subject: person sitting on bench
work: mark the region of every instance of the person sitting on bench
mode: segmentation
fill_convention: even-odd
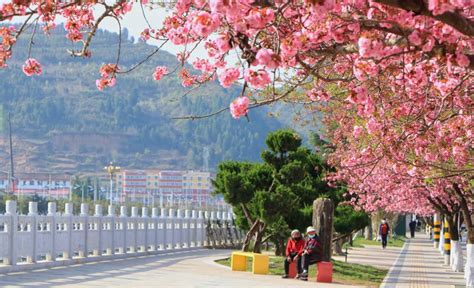
[[[319,238],[316,234],[315,227],[309,226],[306,231],[308,238],[303,249],[302,258],[302,269],[303,271],[300,278],[301,280],[306,281],[308,280],[308,273],[309,265],[314,264],[321,261],[322,255],[322,248],[321,243]]]
[[[284,264],[285,273],[281,278],[288,278],[289,270],[290,263],[296,262],[297,272],[298,273],[296,278],[299,279],[302,272],[301,259],[301,255],[303,252],[303,248],[305,244],[305,240],[303,239],[301,234],[299,230],[296,229],[291,232],[291,237],[289,238],[287,243]]]

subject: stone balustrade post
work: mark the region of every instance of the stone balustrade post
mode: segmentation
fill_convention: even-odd
[[[80,230],[83,231],[83,236],[81,248],[78,252],[79,257],[88,257],[88,243],[87,238],[88,240],[89,224],[89,218],[88,220],[89,212],[89,208],[88,204],[82,203],[81,202],[80,209],[80,219],[81,217],[80,224]]]
[[[111,247],[107,247],[106,250],[106,255],[111,255],[115,254],[115,206],[109,204],[108,209],[108,225],[109,223],[108,230],[108,236],[111,238],[109,244],[110,242]]]
[[[98,239],[98,245],[97,249],[93,249],[93,254],[94,256],[98,256],[102,255],[102,232],[103,228],[102,226],[103,206],[100,204],[96,204],[95,207],[95,212],[94,217],[96,218],[95,220],[95,224],[94,224],[97,231]]]
[[[198,215],[196,210],[192,210],[191,215],[190,225],[191,230],[190,243],[191,247],[197,247],[197,219]]]
[[[143,227],[142,226],[140,232],[144,233],[144,245],[140,247],[140,252],[143,252],[148,253],[148,208],[146,207],[142,207],[142,219],[141,219]]]
[[[67,232],[67,247],[63,253],[63,259],[72,259],[73,254],[72,249],[72,226],[73,208],[73,204],[71,203],[65,203],[65,212],[63,217],[67,218],[66,219],[66,226],[65,228]]]
[[[196,222],[196,239],[197,245],[198,247],[202,247],[204,244],[204,240],[203,238],[205,234],[203,234],[204,230],[203,225],[204,227],[204,215],[203,211],[198,211],[198,218]]]
[[[161,222],[162,228],[161,233],[162,231],[161,242],[160,249],[162,250],[166,250],[167,248],[167,236],[168,226],[167,228],[168,222],[167,215],[167,211],[165,208],[161,208]]]
[[[37,249],[37,218],[38,208],[38,204],[39,203],[30,201],[28,206],[28,214],[31,218],[31,223],[28,228],[29,233],[31,233],[31,246],[32,248],[31,253],[32,254],[27,256],[27,263],[35,263],[36,261]]]
[[[184,215],[183,224],[182,235],[184,235],[183,239],[184,245],[182,245],[186,248],[189,248],[191,245],[191,237],[192,233],[191,228],[191,211],[187,209],[186,208]]]
[[[174,249],[175,247],[175,235],[174,237],[175,231],[175,210],[171,208],[170,210],[169,208],[168,223],[168,235],[171,237],[168,239],[169,245],[169,249]]]
[[[120,209],[120,221],[121,231],[122,235],[121,244],[118,249],[118,253],[123,253],[121,254],[127,253],[127,232],[128,228],[127,226],[128,214],[127,207],[125,206],[121,206]]]
[[[153,224],[153,230],[154,228],[153,235],[153,239],[149,239],[151,244],[152,243],[154,243],[150,247],[152,251],[154,251],[158,250],[159,246],[158,241],[158,230],[159,232],[158,225],[159,209],[154,207],[153,209],[152,207],[152,219],[150,220]]]
[[[49,221],[47,225],[47,229],[50,233],[51,239],[50,251],[46,254],[46,260],[49,261],[55,261],[56,259],[56,252],[55,241],[57,229],[56,224],[56,203],[54,202],[49,202],[48,205],[48,211],[47,216],[49,216]]]
[[[183,227],[183,212],[181,209],[177,209],[176,214],[176,216],[174,228],[174,245],[175,249],[179,249],[183,247],[183,237],[182,233]]]
[[[205,241],[204,242],[204,246],[212,246],[213,244],[211,240],[211,236],[210,233],[212,232],[213,224],[212,226],[213,216],[213,212],[207,211],[205,211],[204,218],[203,229],[204,227],[204,237]]]
[[[130,247],[130,251],[131,253],[135,253],[137,250],[137,227],[138,223],[136,218],[138,217],[138,208],[136,207],[132,207],[131,210],[132,225],[134,237],[134,241],[132,245],[132,247]]]
[[[6,200],[6,211],[5,215],[11,217],[10,222],[6,227],[9,238],[9,257],[6,259],[4,259],[4,264],[9,265],[17,265],[17,243],[18,245],[17,236],[18,218],[17,209],[17,205],[16,201],[10,200]]]

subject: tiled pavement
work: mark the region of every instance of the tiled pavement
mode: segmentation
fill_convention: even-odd
[[[431,287],[435,288],[448,287],[465,287],[465,284],[462,273],[452,271],[449,267],[444,265],[444,258],[436,248],[433,248],[433,242],[429,240],[428,236],[422,233],[418,233],[414,239],[408,239],[399,256],[390,270],[381,287],[386,288],[396,288],[400,287],[417,288],[426,288]]]
[[[368,245],[364,248],[350,248],[348,251],[347,263],[351,263],[375,266],[379,268],[389,269],[394,263],[400,253],[401,248],[389,247],[382,249],[381,245],[379,246]],[[334,259],[341,261],[345,261],[345,256],[333,256]]]

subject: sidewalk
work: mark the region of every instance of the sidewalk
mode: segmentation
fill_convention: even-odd
[[[378,268],[387,269],[387,270],[391,268],[401,251],[401,248],[391,247],[387,247],[386,249],[382,249],[381,245],[367,245],[363,248],[359,248],[355,247],[348,249],[348,253],[347,262],[350,263],[373,266]],[[343,262],[345,261],[345,256],[335,256],[335,254],[332,258]]]
[[[433,248],[433,243],[425,233],[417,233],[416,238],[407,240],[397,260],[390,270],[381,287],[386,288],[404,287],[417,288],[434,287],[432,288],[451,287],[465,287],[465,283],[463,277],[463,273],[453,272],[449,267],[444,265],[444,258],[436,248]]]
[[[285,288],[314,287],[357,287],[344,285],[307,282],[291,279],[281,279],[281,277],[269,275],[254,275],[249,272],[232,272],[228,267],[215,263],[214,260],[230,256],[231,250],[204,250],[186,252],[174,251],[167,254],[140,257],[74,265],[65,267],[59,267],[22,272],[4,274],[0,274],[0,288],[19,287],[98,287],[102,288],[109,287],[194,287],[198,288],[231,287]]]

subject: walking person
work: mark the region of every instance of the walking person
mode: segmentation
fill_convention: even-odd
[[[316,234],[315,227],[309,226],[306,231],[308,238],[303,249],[302,258],[302,267],[303,271],[300,278],[301,280],[306,281],[308,280],[308,273],[309,265],[314,264],[321,261],[322,257],[322,248],[321,243],[319,238]]]
[[[281,278],[288,278],[289,272],[289,267],[291,262],[296,262],[297,272],[298,273],[296,277],[298,280],[301,276],[302,272],[301,258],[305,244],[305,241],[302,236],[299,230],[296,229],[291,232],[291,236],[288,240],[286,248],[286,257],[284,261],[284,267],[285,273]]]
[[[383,218],[379,227],[379,235],[381,236],[382,244],[383,249],[385,249],[387,245],[387,241],[388,235],[390,231],[390,228],[386,220],[386,218]]]
[[[414,220],[412,220],[409,224],[410,231],[411,235],[411,238],[414,238],[415,236],[415,232],[417,224],[418,223]]]

